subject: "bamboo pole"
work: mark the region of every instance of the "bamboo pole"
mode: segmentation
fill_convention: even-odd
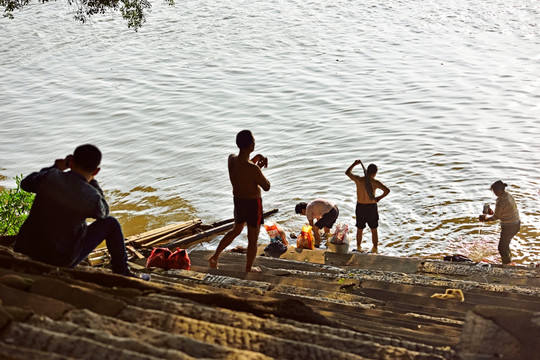
[[[143,242],[139,243],[142,247],[150,247],[165,241],[172,238],[180,236],[184,233],[188,232],[191,230],[196,230],[200,224],[190,224],[189,226],[181,227],[176,230],[151,241],[142,243]]]
[[[157,243],[161,242],[179,235],[183,232],[196,228],[201,225],[202,221],[199,219],[167,225],[163,227],[128,237],[125,242],[126,244],[126,249],[129,253],[133,254],[138,258],[145,258],[136,248],[146,248]],[[96,249],[89,255],[89,259],[93,265],[103,263],[109,256],[108,249],[104,247],[102,248]]]
[[[139,259],[142,259],[146,257],[142,254],[136,249],[133,246],[129,245],[125,247],[127,248],[126,249],[130,251]]]
[[[163,247],[172,248],[178,247],[182,248],[186,248],[208,240],[209,237],[225,232],[233,228],[234,224],[234,219],[229,219],[221,221],[215,222],[211,225],[202,225],[201,219],[196,219],[180,223],[172,224],[156,229],[139,234],[131,236],[126,239],[126,250],[141,260],[145,256],[137,250],[143,248],[148,249],[157,244]],[[110,257],[106,248],[95,249],[88,257],[92,265],[100,265]],[[162,242],[181,235],[190,230],[199,230],[204,227],[206,230],[195,234],[182,237],[181,238],[167,244],[159,244]],[[264,217],[270,216],[278,212],[278,209],[273,209],[263,213]]]
[[[173,233],[193,227],[200,225],[202,222],[199,218],[194,220],[186,221],[187,222],[173,224],[139,234],[131,236],[126,239],[126,243],[144,244],[153,240],[166,237],[169,234]]]
[[[171,249],[172,248],[178,247],[182,249],[186,249],[192,246],[205,241],[211,236],[219,234],[227,231],[233,228],[234,224],[234,219],[226,220],[226,222],[219,222],[222,224],[205,231],[200,232],[200,233],[185,237],[176,241],[166,244],[161,246]],[[278,212],[278,209],[273,209],[263,213],[264,217],[270,216]]]

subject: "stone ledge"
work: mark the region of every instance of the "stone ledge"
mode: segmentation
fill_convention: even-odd
[[[540,358],[540,317],[540,312],[533,312],[515,309],[505,309],[489,306],[478,306],[467,314],[466,320],[460,340],[458,352],[464,359],[482,359],[488,356],[495,358],[506,358],[516,360],[528,360]]]

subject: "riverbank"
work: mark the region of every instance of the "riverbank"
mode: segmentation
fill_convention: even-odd
[[[144,259],[135,260],[132,267],[152,274],[149,282],[118,276],[103,268],[79,266],[73,269],[56,268],[33,261],[13,252],[9,247],[0,247],[0,297],[2,301],[0,312],[0,354],[7,359],[102,359],[107,357],[119,359],[384,359],[484,359],[499,356],[515,359],[531,359],[539,353],[540,270],[521,267],[501,266],[483,266],[362,254],[338,254],[317,250],[300,250],[292,248],[279,259],[265,257],[261,247],[255,263],[263,270],[258,274],[244,272],[245,255],[237,253],[222,253],[219,269],[208,269],[209,251],[191,251],[192,270],[143,269]],[[432,295],[445,293],[448,289],[460,289],[464,298],[439,299]]]

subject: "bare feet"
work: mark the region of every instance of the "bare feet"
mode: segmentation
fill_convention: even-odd
[[[218,266],[218,260],[213,257],[211,257],[208,259],[210,268],[218,269],[216,268],[218,268],[217,264]]]
[[[261,271],[260,267],[255,266],[251,268],[249,272],[257,273],[261,273]]]
[[[374,247],[373,247],[370,252],[370,253],[375,254],[379,253],[378,252],[378,249]]]

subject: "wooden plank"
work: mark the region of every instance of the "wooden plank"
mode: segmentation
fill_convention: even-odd
[[[216,235],[228,231],[234,227],[234,223],[224,224],[220,226],[202,232],[191,236],[186,237],[168,244],[161,245],[170,249],[178,247],[182,249],[185,249],[198,243],[203,242],[211,236]]]
[[[191,227],[180,229],[176,231],[161,237],[146,243],[140,245],[144,247],[149,247],[169,239],[179,236],[184,232],[188,231],[192,228],[196,228],[198,224],[195,224]]]
[[[163,247],[172,248],[178,247],[182,248],[186,248],[208,240],[209,237],[225,232],[233,228],[234,224],[234,219],[229,219],[213,223],[212,225],[202,225],[200,219],[193,220],[178,224],[172,224],[140,234],[131,236],[126,239],[126,249],[140,259],[145,257],[135,247],[149,248],[153,245],[170,238],[179,235],[184,231],[194,228],[208,228],[206,230],[194,235],[184,237],[169,244],[159,245]],[[110,258],[106,247],[95,249],[89,256],[90,263],[94,266],[101,264],[104,260]],[[278,208],[264,212],[264,217],[268,217],[273,215],[278,212]]]
[[[95,258],[103,256],[108,253],[106,247],[104,247],[102,248],[96,249],[91,252],[88,256],[90,258]]]
[[[132,246],[131,245],[127,245],[126,248],[127,249],[133,253],[138,259],[142,259],[146,257],[143,255]]]
[[[186,249],[197,244],[205,241],[211,236],[219,234],[228,231],[234,227],[234,218],[232,222],[223,224],[197,234],[185,237],[181,239],[161,246],[169,249],[178,247],[184,249]],[[278,212],[278,209],[273,209],[264,213],[264,217],[270,216]]]
[[[155,230],[149,234],[145,236],[140,236],[135,240],[134,240],[137,244],[142,245],[145,243],[158,239],[162,239],[166,238],[170,234],[175,234],[181,231],[194,227],[198,226],[202,223],[200,219],[195,219],[197,220],[193,220],[186,222],[176,224],[172,227],[168,226]]]
[[[142,239],[148,238],[154,236],[160,236],[164,233],[171,231],[180,225],[178,223],[174,223],[157,229],[153,229],[142,233],[130,236],[126,238],[126,242],[136,242]]]
[[[151,241],[164,236],[169,233],[173,232],[180,229],[196,225],[199,225],[203,222],[199,219],[194,219],[196,220],[192,220],[180,223],[172,224],[156,229],[152,230],[126,238],[126,243],[131,243],[133,242],[138,244],[146,242]]]
[[[200,226],[202,221],[199,219],[167,225],[163,227],[128,237],[125,242],[126,244],[126,248],[131,250],[138,257],[143,255],[135,253],[135,247],[147,247],[155,243],[169,239],[179,235],[182,232]],[[102,247],[94,250],[89,255],[89,259],[96,260],[108,255],[108,251],[106,247]],[[154,241],[149,245],[144,243],[148,241]],[[151,240],[157,238],[157,240]]]
[[[138,243],[142,247],[150,247],[154,245],[165,241],[172,238],[180,236],[184,233],[195,229],[195,230],[201,225],[198,223],[196,223],[179,229],[151,241],[143,243]]]

